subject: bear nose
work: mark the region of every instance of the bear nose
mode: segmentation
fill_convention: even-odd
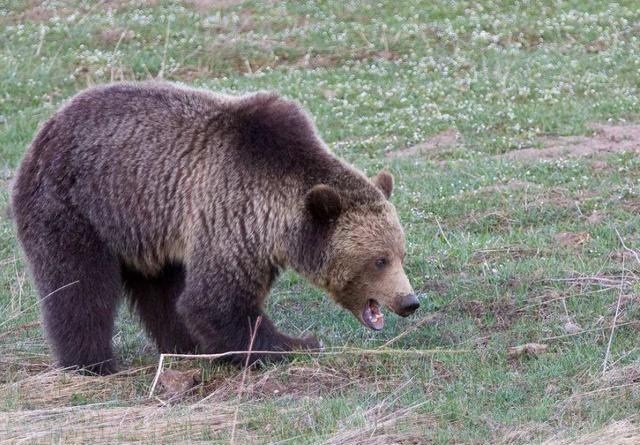
[[[405,317],[409,316],[418,309],[420,305],[418,300],[415,294],[408,294],[400,298],[397,312],[399,316]]]

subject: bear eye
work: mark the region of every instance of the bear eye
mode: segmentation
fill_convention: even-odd
[[[385,257],[384,257],[377,259],[375,262],[375,264],[378,269],[382,269],[388,265],[388,259]]]

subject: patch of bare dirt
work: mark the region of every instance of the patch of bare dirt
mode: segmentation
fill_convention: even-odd
[[[280,373],[274,374],[267,373],[248,385],[244,392],[257,397],[291,396],[298,397],[303,396],[307,397],[329,392],[350,385],[352,382],[349,374],[336,369],[320,367],[293,366]]]
[[[539,185],[528,181],[516,180],[509,180],[511,181],[479,187],[478,189],[462,192],[455,195],[456,198],[463,199],[480,195],[487,195],[522,190],[536,189],[536,190],[541,188]]]
[[[609,45],[609,43],[604,39],[599,38],[599,39],[594,40],[585,45],[585,50],[589,53],[599,53],[608,49]]]
[[[271,399],[284,396],[296,399],[319,397],[325,394],[351,390],[354,386],[372,384],[376,374],[371,370],[380,364],[380,359],[362,356],[358,363],[337,361],[332,364],[321,364],[317,362],[311,365],[292,363],[285,367],[278,367],[265,370],[257,369],[252,370],[247,374],[242,391],[243,395],[251,400]],[[242,372],[235,375],[215,375],[205,379],[196,392],[191,391],[186,399],[196,402],[204,397],[208,402],[217,401],[226,402],[237,397],[238,389],[242,384]],[[379,386],[395,386],[399,384],[392,376],[384,381],[376,380],[375,384]]]
[[[605,172],[610,171],[611,167],[607,162],[603,161],[596,160],[591,163],[591,169],[595,172],[600,172],[604,171]]]
[[[63,17],[67,17],[75,13],[86,14],[89,9],[82,6],[73,7],[69,6],[69,2],[51,2],[40,0],[28,0],[23,2],[16,8],[10,11],[10,13],[4,16],[0,16],[0,23],[20,23],[24,22],[43,23],[49,21],[53,16]],[[112,1],[102,3],[110,4]]]
[[[587,216],[587,222],[592,225],[596,225],[600,223],[605,219],[606,215],[602,212],[598,211],[594,211],[588,218]]]
[[[306,55],[292,63],[294,67],[314,69],[314,68],[333,67],[339,66],[346,61],[375,60],[395,60],[399,57],[394,52],[384,50],[380,51],[362,50],[358,50],[351,53],[342,53],[320,54],[312,56]]]
[[[487,186],[482,187],[475,191],[475,193],[494,193],[513,190],[533,188],[538,187],[538,185],[534,183],[527,181],[513,180],[505,183],[494,184]]]
[[[503,230],[509,228],[514,222],[509,213],[492,209],[484,212],[479,213],[473,212],[466,216],[461,222],[462,225],[473,231],[478,230],[484,231],[489,228],[492,230]]]
[[[590,240],[591,236],[588,232],[560,232],[555,235],[555,240],[558,245],[562,247],[575,247],[580,246],[586,243]]]
[[[110,44],[108,45],[116,44],[121,41],[128,41],[132,40],[135,36],[135,31],[121,28],[109,28],[101,31],[99,34],[100,41],[105,44]]]
[[[529,27],[525,27],[500,38],[498,42],[501,46],[506,47],[517,45],[521,48],[526,49],[532,49],[537,47],[544,41],[540,31]]]
[[[54,15],[55,11],[41,7],[33,7],[35,8],[30,8],[20,15],[19,18],[20,21],[27,21],[39,23],[40,22],[44,22],[50,19]]]
[[[518,160],[557,159],[571,156],[581,157],[604,153],[633,152],[640,153],[640,125],[608,125],[600,124],[591,126],[595,131],[592,136],[570,136],[548,137],[543,139],[544,147],[539,149],[530,148],[512,151],[498,156],[500,158]]]
[[[439,151],[457,145],[461,139],[461,135],[455,130],[449,129],[432,137],[426,141],[416,145],[395,151],[385,153],[386,158],[399,158],[413,156],[435,151]]]
[[[480,265],[486,263],[494,263],[507,260],[511,261],[534,257],[541,252],[538,248],[534,249],[523,245],[508,245],[504,246],[483,249],[473,252],[470,263],[474,265]]]
[[[484,333],[490,332],[503,331],[510,328],[517,320],[519,316],[515,303],[511,300],[503,299],[491,301],[470,300],[461,304],[461,308],[463,312],[474,317],[476,323]],[[494,318],[494,322],[489,326],[485,325],[483,318],[489,314]]]
[[[599,192],[596,190],[584,190],[572,192],[562,187],[551,187],[553,188],[543,190],[543,193],[537,197],[535,201],[530,203],[530,205],[546,205],[551,204],[560,207],[569,207],[574,208],[578,203],[578,205],[590,199],[598,196]]]

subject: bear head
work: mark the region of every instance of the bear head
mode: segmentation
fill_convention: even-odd
[[[408,316],[418,308],[419,304],[403,268],[405,253],[405,237],[394,206],[389,200],[393,186],[393,176],[383,171],[367,183],[375,186],[377,199],[345,204],[345,194],[325,184],[316,185],[306,195],[306,206],[314,219],[332,227],[331,234],[323,253],[324,265],[317,281],[338,304],[351,311],[362,324],[374,330],[381,330],[384,325],[384,316],[380,308],[384,307],[402,316]]]

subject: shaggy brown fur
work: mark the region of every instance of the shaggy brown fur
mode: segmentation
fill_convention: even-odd
[[[330,154],[305,113],[294,103],[264,92],[234,98],[160,83],[123,83],[91,89],[76,96],[41,128],[21,164],[14,187],[12,204],[18,235],[38,289],[48,338],[61,366],[83,367],[102,374],[116,370],[111,348],[114,316],[121,294],[128,295],[161,351],[200,352],[210,353],[246,349],[254,325],[273,282],[282,268],[291,267],[327,290],[342,304],[355,312],[369,298],[389,299],[412,292],[407,282],[398,289],[385,290],[386,296],[363,296],[353,286],[354,281],[362,280],[363,266],[381,254],[402,257],[404,240],[393,206],[385,199],[391,192],[392,178],[384,172],[374,183]],[[293,348],[318,348],[315,338],[295,339],[280,333],[267,318],[262,319],[253,350],[289,350]]]

